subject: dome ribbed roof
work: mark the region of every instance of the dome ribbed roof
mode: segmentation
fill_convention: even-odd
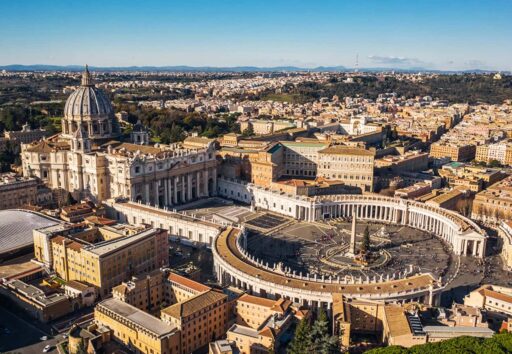
[[[87,66],[82,78],[82,85],[70,95],[66,102],[64,110],[65,117],[69,118],[92,117],[98,116],[99,117],[110,116],[114,113],[109,99],[105,93],[100,89],[96,88],[93,83],[90,73],[89,73]]]

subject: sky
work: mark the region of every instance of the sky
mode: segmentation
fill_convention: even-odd
[[[0,65],[26,64],[81,65],[87,63],[92,66],[155,66],[178,65],[201,66],[258,66],[265,67],[289,65],[302,67],[339,66],[354,67],[358,56],[359,67],[384,67],[407,68],[416,67],[450,70],[480,69],[497,70],[512,70],[512,0],[305,0],[240,0],[236,1],[190,0],[0,0]]]

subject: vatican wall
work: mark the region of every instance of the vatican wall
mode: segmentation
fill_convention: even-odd
[[[227,178],[219,178],[218,183],[218,195],[222,197],[234,200],[245,203],[250,204],[252,200],[252,194],[249,188],[249,184],[245,182]]]
[[[146,224],[167,230],[170,236],[176,236],[188,239],[199,243],[211,245],[223,226],[208,221],[195,218],[170,210],[146,205],[139,203],[110,199],[103,204],[107,207],[107,214],[110,218],[118,220],[123,223],[138,224]]]

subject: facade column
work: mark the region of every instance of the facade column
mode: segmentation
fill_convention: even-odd
[[[212,188],[213,190],[211,192],[212,194],[210,195],[215,196],[217,195],[217,173],[216,168],[213,168],[212,173],[212,181],[213,179]]]
[[[203,178],[204,194],[206,197],[210,196],[211,191],[208,191],[208,170],[203,170]]]
[[[144,186],[144,203],[149,203],[149,183],[145,183]]]
[[[170,177],[166,180],[167,186],[167,192],[168,198],[167,196],[168,204],[168,205],[172,205],[173,203],[173,197],[172,199],[173,193],[172,177]]]
[[[200,184],[201,178],[201,172],[199,171],[197,171],[196,176],[196,197],[199,198],[203,196],[201,192],[201,187],[200,189],[201,183]]]
[[[186,184],[185,179],[186,181],[186,175],[184,174],[182,175],[181,176],[181,191],[182,201],[184,204],[187,200],[187,195]]]
[[[168,203],[168,183],[167,179],[163,179],[162,181],[164,185],[164,206],[167,207]]]
[[[130,188],[130,201],[136,201],[135,194],[136,194],[135,191],[135,185],[131,185]]]
[[[154,181],[154,202],[155,206],[159,206],[159,181],[157,180],[158,181]]]
[[[187,198],[188,200],[192,200],[192,175],[193,174],[189,173],[187,175]]]
[[[178,188],[177,182],[178,184],[178,178],[179,177],[176,176],[172,177],[173,183],[173,204],[178,204],[178,200],[177,196]]]

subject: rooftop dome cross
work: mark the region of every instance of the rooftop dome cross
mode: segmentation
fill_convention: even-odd
[[[84,86],[91,86],[95,85],[93,83],[92,77],[88,69],[88,65],[86,63],[85,68],[85,70],[82,75],[81,85]]]

